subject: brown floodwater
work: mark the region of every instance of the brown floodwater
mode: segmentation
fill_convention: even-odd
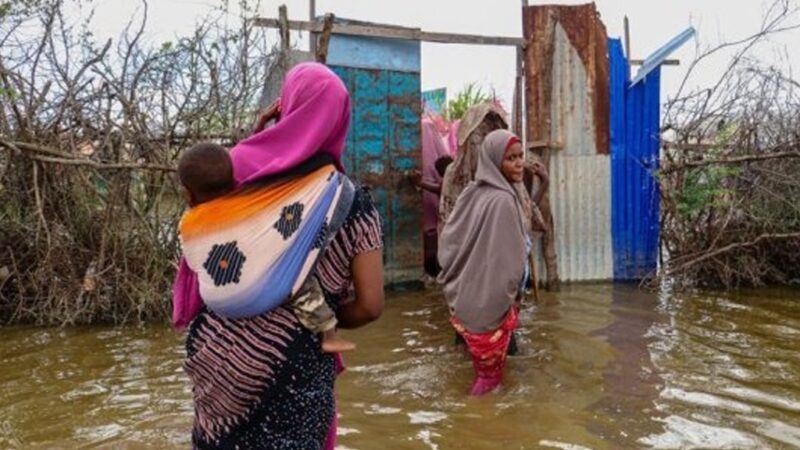
[[[348,370],[336,381],[340,411],[339,448],[344,449],[551,449],[686,448],[800,448],[800,291],[761,290],[744,293],[649,294],[624,285],[572,285],[557,293],[545,293],[542,303],[524,306],[519,335],[520,355],[509,359],[504,386],[497,392],[478,399],[466,396],[473,372],[468,358],[456,348],[440,297],[436,292],[399,294],[390,297],[383,317],[371,326],[343,334],[358,344],[358,350],[346,356]],[[181,367],[183,353],[182,338],[163,325],[146,327],[41,329],[33,328],[0,328],[0,448],[188,448],[192,413],[189,388]]]

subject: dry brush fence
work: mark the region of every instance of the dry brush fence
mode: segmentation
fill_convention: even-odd
[[[170,309],[169,293],[178,249],[175,228],[183,207],[173,171],[178,152],[196,141],[212,139],[231,145],[251,126],[273,49],[264,32],[244,19],[233,21],[219,20],[227,13],[223,9],[200,24],[192,36],[154,45],[146,37],[147,4],[143,2],[138,14],[117,39],[97,43],[85,22],[71,21],[61,0],[0,2],[0,323],[71,324],[105,322],[134,322],[167,317]],[[242,17],[252,15],[255,6],[245,1],[239,4]]]
[[[777,0],[766,12],[760,31],[749,37],[700,52],[698,57],[690,66],[687,78],[709,58],[722,51],[731,51],[733,55],[718,81],[712,86],[672,100],[666,105],[664,121],[666,125],[662,165],[659,175],[662,201],[662,233],[663,267],[658,277],[685,286],[739,287],[772,284],[800,284],[800,123],[800,83],[792,77],[790,71],[751,58],[769,37],[798,28],[798,10],[789,0]]]

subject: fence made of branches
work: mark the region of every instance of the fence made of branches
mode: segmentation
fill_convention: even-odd
[[[723,51],[732,55],[718,81],[710,87],[685,95],[680,95],[666,104],[663,159],[659,177],[662,201],[662,232],[663,266],[659,278],[683,285],[724,287],[755,286],[767,284],[800,284],[800,176],[800,83],[791,76],[789,61],[781,61],[783,69],[776,64],[766,64],[755,58],[766,40],[798,28],[798,10],[787,0],[778,0],[766,10],[761,29],[751,36],[700,52],[698,58],[690,65],[688,77],[705,67],[703,63]]]
[[[167,317],[170,310],[170,290],[178,248],[175,230],[183,205],[173,168],[179,151],[200,140],[213,140],[230,146],[251,126],[274,47],[263,31],[246,20],[258,6],[244,0],[238,6],[240,19],[232,21],[224,7],[199,24],[192,35],[166,42],[151,42],[146,33],[148,5],[141,2],[138,12],[118,38],[99,43],[91,32],[91,14],[66,14],[67,7],[91,8],[91,3],[54,0],[28,0],[0,3],[0,322],[11,323],[65,324],[138,321]]]

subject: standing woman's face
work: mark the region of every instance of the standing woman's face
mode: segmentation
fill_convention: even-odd
[[[523,182],[524,170],[524,157],[521,144],[517,142],[507,148],[501,165],[501,171],[504,177],[511,183]]]

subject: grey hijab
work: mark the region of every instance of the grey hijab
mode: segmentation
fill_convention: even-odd
[[[470,332],[477,333],[489,332],[498,328],[518,294],[519,285],[524,273],[525,257],[525,229],[521,203],[516,190],[503,175],[500,169],[507,145],[514,135],[506,130],[496,130],[487,135],[481,148],[475,178],[460,195],[440,237],[438,255],[442,269],[438,281],[444,285],[444,295],[451,312]]]

